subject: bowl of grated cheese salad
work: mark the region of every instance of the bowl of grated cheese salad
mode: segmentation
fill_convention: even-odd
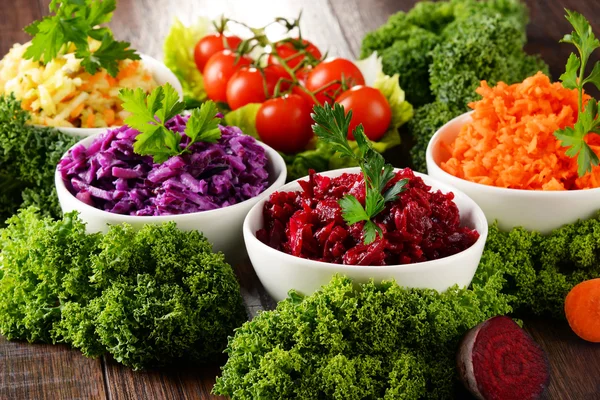
[[[0,95],[8,95],[12,93],[21,103],[23,109],[30,111],[32,118],[30,123],[34,125],[54,127],[72,136],[85,137],[104,131],[108,127],[118,127],[123,125],[128,113],[123,110],[118,94],[122,88],[141,88],[148,93],[158,86],[169,82],[182,98],[182,88],[177,78],[164,64],[149,56],[141,55],[141,60],[120,60],[118,64],[119,72],[114,78],[103,68],[92,74],[88,73],[82,65],[82,60],[77,58],[73,47],[59,55],[46,64],[25,58],[24,54],[30,42],[23,44],[15,44],[0,62]],[[99,42],[90,39],[90,49],[99,46]]]

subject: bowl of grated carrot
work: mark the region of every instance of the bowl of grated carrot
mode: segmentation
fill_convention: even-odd
[[[593,216],[600,208],[600,166],[593,167],[591,171],[579,178],[577,160],[566,155],[566,149],[554,135],[556,130],[575,125],[578,116],[577,91],[564,88],[561,83],[551,83],[548,77],[541,73],[513,85],[500,83],[492,88],[483,82],[477,91],[483,98],[468,105],[474,110],[457,117],[439,129],[430,140],[426,153],[428,174],[434,178],[458,188],[478,203],[484,212],[489,223],[498,221],[500,229],[507,230],[517,226],[546,233],[563,225]],[[588,135],[585,140],[596,153],[600,153],[600,135]]]

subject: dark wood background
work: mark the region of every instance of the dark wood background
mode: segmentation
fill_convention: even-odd
[[[348,57],[358,56],[361,39],[365,33],[379,26],[395,11],[411,9],[416,0],[171,0],[119,0],[117,12],[111,24],[117,38],[131,42],[134,48],[157,58],[162,58],[162,41],[175,17],[188,24],[202,15],[214,18],[222,14],[255,26],[266,24],[275,16],[294,17],[303,9],[302,23],[303,35],[330,54]],[[133,372],[109,359],[87,359],[75,350],[60,346],[8,342],[0,337],[0,399],[201,399],[212,399],[210,391],[220,368],[202,368],[184,366],[139,372]],[[548,352],[553,373],[548,399],[600,400],[600,344],[590,344],[578,339],[563,321],[525,320],[525,327]],[[528,30],[529,40],[527,51],[540,53],[549,64],[554,78],[560,75],[571,49],[569,45],[556,43],[571,28],[563,16],[565,7],[583,13],[592,23],[595,33],[600,35],[600,0],[527,0],[532,17]],[[5,54],[13,43],[29,40],[21,28],[47,13],[49,0],[0,0],[0,55]],[[262,290],[250,265],[236,267],[250,315],[254,315],[258,310],[271,308],[274,304]]]

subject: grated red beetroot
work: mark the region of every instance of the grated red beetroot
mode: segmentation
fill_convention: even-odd
[[[369,245],[364,245],[363,222],[348,226],[343,219],[338,201],[346,194],[353,194],[364,206],[365,190],[362,174],[344,174],[334,179],[310,171],[309,181],[300,181],[302,191],[290,192],[274,192],[265,204],[263,215],[265,227],[257,232],[258,239],[276,249],[298,257],[333,263],[352,265],[393,265],[415,263],[447,257],[467,249],[480,237],[476,230],[460,226],[459,209],[453,201],[454,195],[431,190],[420,177],[415,176],[412,170],[407,168],[397,172],[395,178],[389,183],[390,187],[402,178],[409,178],[406,189],[395,202],[387,204],[385,210],[376,216],[374,221],[384,232],[383,238],[379,237]]]

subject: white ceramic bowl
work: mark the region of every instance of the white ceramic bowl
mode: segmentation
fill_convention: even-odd
[[[183,90],[181,84],[176,76],[161,62],[148,55],[140,54],[142,62],[151,72],[154,79],[158,85],[163,85],[168,82],[178,93],[181,99],[183,99]],[[64,127],[56,127],[56,129],[70,136],[78,138],[83,138],[104,132],[107,128],[86,128]]]
[[[243,232],[247,250],[253,266],[261,282],[269,294],[277,301],[284,299],[290,289],[295,289],[306,295],[311,294],[330,281],[331,277],[337,273],[345,275],[360,283],[368,282],[371,278],[376,282],[393,279],[401,286],[412,288],[431,288],[441,292],[456,284],[462,287],[469,285],[479,264],[488,232],[488,226],[484,214],[474,201],[461,192],[426,175],[416,173],[434,190],[438,189],[445,193],[452,191],[455,195],[455,201],[459,209],[462,224],[476,229],[481,236],[470,248],[451,256],[436,260],[414,264],[383,266],[351,266],[315,261],[293,256],[272,248],[258,240],[255,233],[263,227],[263,210],[267,197],[260,200],[249,212],[244,222]],[[360,173],[360,168],[347,168],[322,173],[321,175],[335,177],[345,173]],[[292,191],[301,190],[297,180],[282,187],[279,191]]]
[[[600,189],[594,189],[563,191],[538,191],[502,188],[480,184],[458,178],[446,172],[440,167],[441,163],[449,159],[451,155],[442,144],[449,145],[455,140],[463,125],[471,121],[471,111],[450,121],[436,132],[429,143],[426,152],[427,172],[431,177],[455,187],[471,197],[483,210],[490,224],[497,220],[501,230],[508,230],[517,226],[521,226],[528,230],[536,230],[546,234],[563,225],[592,217],[600,208]]]
[[[223,251],[231,263],[239,261],[246,256],[242,234],[242,226],[245,216],[256,203],[284,185],[287,174],[286,165],[279,153],[261,142],[256,142],[265,149],[268,159],[267,169],[270,176],[269,180],[270,186],[258,196],[224,208],[206,211],[178,215],[156,216],[135,216],[112,213],[93,207],[77,199],[66,187],[60,173],[56,169],[55,176],[55,183],[61,208],[64,213],[78,210],[80,219],[87,224],[86,229],[87,233],[106,232],[109,224],[119,224],[125,222],[136,228],[141,228],[144,224],[151,223],[158,224],[169,221],[174,221],[180,229],[185,231],[196,230],[201,231],[212,244],[215,251]],[[77,143],[87,147],[93,142],[96,136],[91,136]]]

